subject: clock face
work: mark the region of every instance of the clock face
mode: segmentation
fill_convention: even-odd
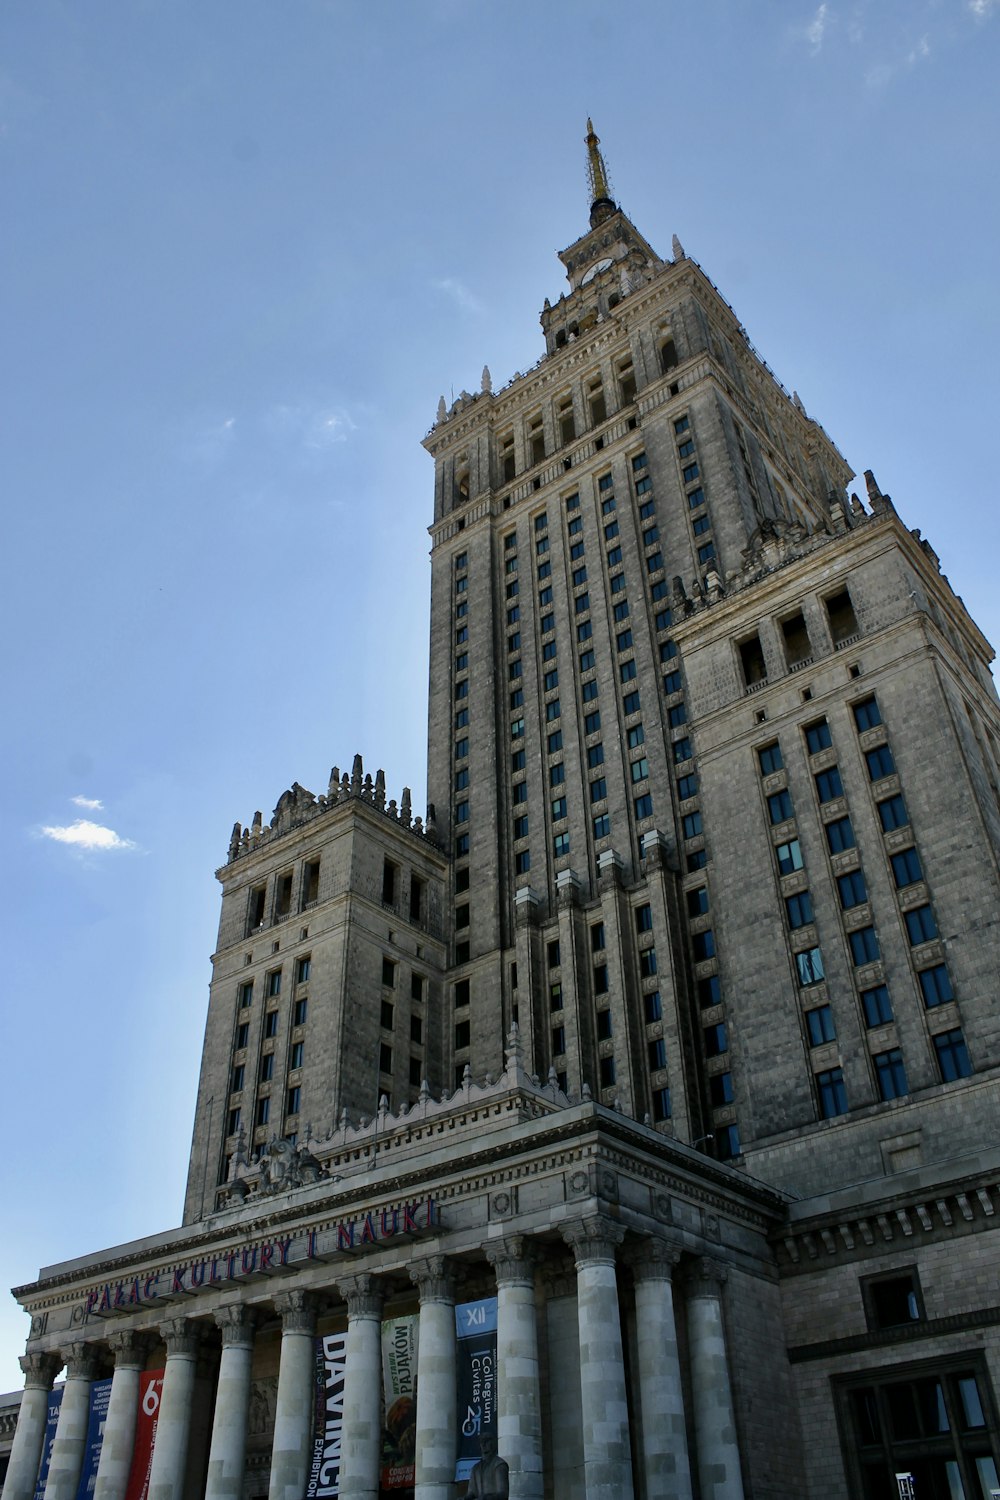
[[[581,285],[587,284],[599,273],[607,269],[612,265],[612,261],[610,257],[605,257],[600,260],[590,267],[581,279]]]

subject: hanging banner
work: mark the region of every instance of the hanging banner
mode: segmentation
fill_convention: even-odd
[[[382,1491],[413,1488],[415,1479],[416,1407],[416,1383],[419,1319],[416,1314],[383,1321],[381,1328],[381,1340],[385,1420],[383,1432],[380,1486]]]
[[[111,1378],[91,1382],[87,1432],[81,1474],[76,1494],[76,1500],[88,1500],[94,1492],[111,1391]]]
[[[497,1299],[494,1297],[455,1306],[457,1346],[457,1407],[459,1422],[458,1451],[455,1480],[466,1481],[481,1455],[480,1440],[484,1433],[496,1434],[496,1383]]]
[[[312,1456],[306,1490],[306,1500],[339,1496],[340,1459],[343,1415],[346,1331],[319,1337],[315,1341],[315,1375]]]
[[[132,1461],[124,1500],[147,1500],[153,1450],[163,1385],[164,1369],[143,1371],[140,1376],[137,1419]]]
[[[63,1393],[65,1385],[60,1385],[52,1390],[48,1398],[46,1426],[39,1472],[34,1493],[34,1500],[44,1500],[44,1495]]]

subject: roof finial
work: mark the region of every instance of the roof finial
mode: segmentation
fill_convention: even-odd
[[[600,141],[593,128],[592,120],[588,117],[585,141],[588,151],[588,174],[591,196],[591,224],[594,226],[615,211],[615,205],[611,197],[606,168],[599,147]]]

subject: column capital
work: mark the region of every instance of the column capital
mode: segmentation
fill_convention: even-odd
[[[252,1348],[257,1320],[256,1311],[239,1304],[233,1304],[217,1309],[214,1314],[214,1321],[221,1331],[223,1348],[230,1347]]]
[[[316,1299],[312,1293],[303,1289],[292,1289],[274,1296],[273,1304],[282,1321],[282,1332],[314,1334],[317,1315]]]
[[[115,1369],[143,1370],[151,1342],[149,1335],[135,1330],[123,1330],[110,1335],[106,1341],[114,1356]]]
[[[94,1379],[99,1361],[99,1352],[95,1345],[81,1342],[68,1345],[64,1350],[67,1379],[74,1379],[90,1381]]]
[[[25,1378],[25,1389],[51,1390],[55,1378],[64,1363],[61,1353],[30,1351],[19,1357],[20,1366]]]
[[[602,1216],[593,1216],[563,1224],[561,1229],[562,1237],[572,1250],[578,1267],[583,1263],[615,1263],[615,1248],[624,1240],[625,1231],[623,1227]]]
[[[175,1356],[187,1356],[192,1357],[197,1355],[200,1341],[199,1331],[193,1322],[182,1316],[166,1321],[160,1325],[160,1332],[166,1347],[168,1358]]]
[[[688,1295],[694,1297],[700,1296],[718,1298],[722,1287],[728,1276],[728,1269],[724,1264],[710,1257],[702,1256],[693,1260],[688,1267],[686,1281]]]
[[[498,1284],[512,1284],[533,1285],[536,1260],[535,1246],[524,1235],[514,1235],[488,1242],[484,1248],[485,1256],[494,1270]]]
[[[454,1305],[455,1298],[455,1277],[453,1269],[445,1256],[440,1255],[425,1258],[411,1263],[409,1271],[411,1281],[417,1286],[421,1304],[428,1302],[442,1302]]]
[[[674,1269],[680,1261],[682,1252],[679,1246],[657,1237],[649,1237],[639,1240],[631,1240],[623,1254],[623,1259],[631,1269],[635,1282],[660,1281],[671,1281]]]
[[[349,1318],[380,1318],[385,1292],[384,1282],[374,1274],[366,1273],[359,1274],[338,1279],[337,1285],[346,1302]]]

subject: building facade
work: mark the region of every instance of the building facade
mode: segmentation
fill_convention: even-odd
[[[1000,1085],[1000,715],[986,643],[919,534],[909,531],[869,471],[863,503],[833,442],[765,366],[727,302],[677,241],[663,260],[611,199],[597,137],[588,125],[591,227],[561,255],[569,290],[542,311],[545,352],[529,372],[440,408],[424,444],[434,460],[427,818],[355,763],[318,797],[297,785],[229,842],[183,1223],[179,1229],[47,1269],[16,1294],[31,1317],[24,1393],[3,1497],[32,1500],[42,1461],[49,1500],[71,1500],[89,1473],[98,1499],[405,1494],[442,1500],[464,1493],[471,1426],[497,1437],[512,1496],[532,1500],[729,1500],[787,1496],[988,1498],[1000,1487],[998,1242]],[[401,1447],[383,1373],[386,1338],[412,1333],[417,1386]],[[462,1317],[491,1321],[488,1394],[467,1397]],[[108,1403],[102,1446],[86,1442],[98,1385]],[[157,1408],[155,1443],[142,1437],[144,1402]],[[56,1417],[49,1391],[63,1365],[67,1373]]]

